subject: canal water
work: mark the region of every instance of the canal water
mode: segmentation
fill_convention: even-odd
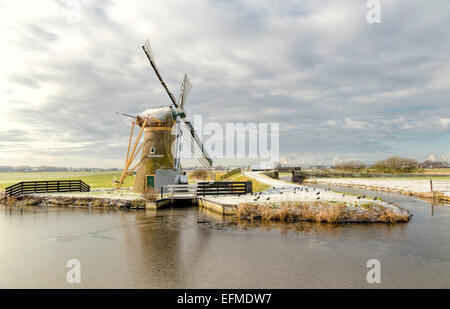
[[[307,223],[285,224],[267,224],[229,219],[191,207],[139,212],[54,208],[23,208],[0,206],[0,288],[450,288],[450,205],[433,205],[428,202],[402,195],[340,188],[335,190],[378,196],[410,210],[413,215],[412,222],[399,224],[352,224],[338,225]],[[66,279],[67,263],[72,258],[81,262],[81,284],[69,284]],[[369,270],[366,264],[369,259],[378,259],[381,264],[381,284],[368,284],[366,277]]]

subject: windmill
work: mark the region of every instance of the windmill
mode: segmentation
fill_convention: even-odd
[[[212,168],[212,160],[206,151],[191,122],[187,119],[184,106],[192,85],[185,73],[180,91],[178,102],[163,79],[156,65],[151,48],[149,39],[142,47],[154,71],[170,100],[170,105],[147,109],[136,116],[126,115],[133,118],[125,165],[122,175],[118,183],[118,189],[122,186],[125,179],[137,169],[134,191],[141,193],[152,187],[157,190],[163,185],[178,183],[187,183],[187,178],[183,173],[181,167],[181,139],[184,138],[191,146],[191,150],[197,160],[206,168]],[[140,130],[131,149],[134,127],[139,126]],[[130,168],[140,151],[141,159],[134,167]],[[143,142],[139,145],[140,138],[144,132]],[[174,151],[172,151],[172,144],[175,143]]]

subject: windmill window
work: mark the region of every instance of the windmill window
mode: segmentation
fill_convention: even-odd
[[[152,147],[150,149],[150,154],[155,154],[155,149],[156,148]]]

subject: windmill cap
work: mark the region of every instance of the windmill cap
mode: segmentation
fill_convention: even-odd
[[[162,107],[151,108],[144,111],[137,115],[136,122],[139,126],[143,126],[146,118],[148,118],[146,125],[146,127],[161,126],[173,127],[174,121],[172,115],[172,110],[170,106],[166,106]]]

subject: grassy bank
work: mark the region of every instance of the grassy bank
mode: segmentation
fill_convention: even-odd
[[[112,188],[112,181],[115,175],[118,180],[121,175],[121,170],[116,172],[36,172],[4,173],[0,173],[0,189],[4,189],[8,186],[15,184],[22,181],[34,181],[57,180],[71,179],[72,180],[81,180],[90,185],[92,189],[107,188]],[[132,187],[134,184],[134,177],[130,176],[125,181],[123,187]]]
[[[257,219],[271,221],[293,222],[298,221],[304,221],[334,223],[374,223],[376,222],[385,223],[409,222],[410,217],[409,213],[405,210],[399,209],[395,210],[391,208],[384,207],[374,203],[367,203],[356,207],[347,203],[313,202],[308,203],[302,202],[282,202],[284,203],[271,205],[254,203],[243,203],[238,205],[237,214],[240,218],[249,219]]]

